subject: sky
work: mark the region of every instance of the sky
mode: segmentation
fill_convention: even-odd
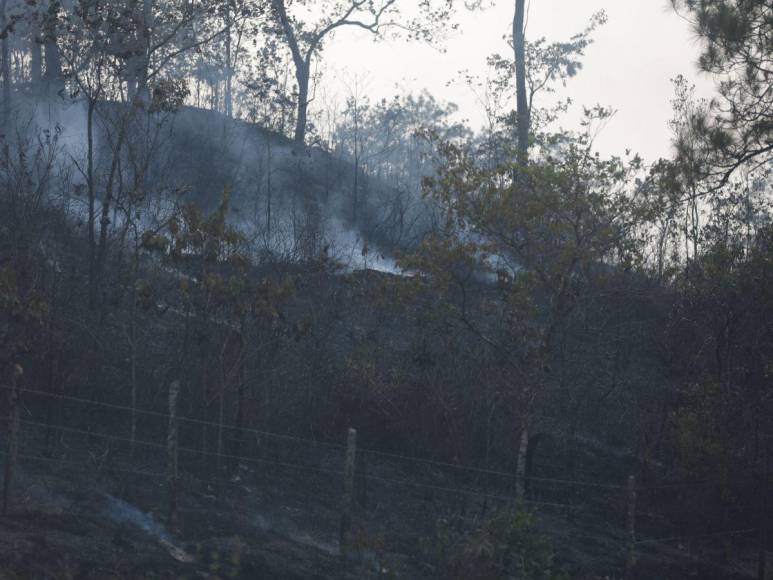
[[[618,112],[597,138],[597,147],[603,154],[622,154],[627,147],[649,161],[670,156],[671,148],[668,121],[671,117],[672,78],[681,73],[696,85],[699,96],[711,96],[714,81],[697,70],[700,43],[687,22],[674,12],[668,0],[531,0],[526,35],[530,40],[545,36],[550,41],[565,40],[584,29],[593,13],[604,9],[610,21],[594,33],[595,43],[587,50],[583,69],[559,94],[572,97],[577,106],[561,123],[565,128],[576,128],[582,106],[605,105]],[[478,97],[458,79],[460,69],[486,76],[486,56],[496,52],[509,55],[511,50],[502,37],[511,30],[514,0],[490,0],[491,7],[484,12],[463,12],[459,17],[461,28],[443,42],[444,52],[424,44],[392,40],[374,41],[368,33],[352,29],[342,31],[325,47],[325,63],[335,63],[322,82],[326,91],[347,93],[355,75],[373,101],[405,92],[417,92],[426,89],[438,99],[457,103],[462,117],[470,120],[473,127],[480,127],[485,119]]]

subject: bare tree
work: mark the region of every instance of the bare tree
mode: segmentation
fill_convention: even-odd
[[[400,8],[410,5],[404,0],[328,0],[321,2],[302,0],[295,4],[307,7],[313,6],[325,15],[309,29],[308,24],[289,13],[286,0],[271,0],[275,19],[293,57],[298,88],[296,125],[294,138],[297,144],[303,144],[306,137],[308,117],[308,107],[313,98],[310,94],[310,84],[313,58],[319,54],[324,41],[340,28],[358,28],[378,36],[388,29],[404,32],[411,38],[430,40],[448,24],[454,2],[442,1],[435,4],[430,0],[421,3],[413,9],[418,11],[418,15],[408,16],[401,13]]]

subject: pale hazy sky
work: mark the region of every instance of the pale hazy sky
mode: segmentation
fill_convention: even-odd
[[[609,22],[594,34],[595,42],[587,52],[584,69],[564,89],[578,106],[600,104],[614,108],[618,113],[598,138],[598,147],[604,153],[622,153],[626,147],[638,152],[648,161],[670,154],[670,138],[667,123],[671,116],[672,78],[681,73],[697,84],[700,95],[711,95],[713,84],[711,79],[697,72],[696,63],[700,50],[699,42],[687,23],[674,13],[668,0],[531,0],[526,37],[533,39],[544,36],[549,40],[564,40],[583,29],[594,12],[604,8],[609,16]],[[391,96],[399,92],[428,90],[440,100],[452,101],[460,106],[462,114],[477,128],[483,122],[482,108],[474,94],[461,83],[447,83],[459,78],[458,72],[463,69],[486,76],[486,56],[495,52],[509,54],[510,49],[502,38],[511,28],[514,0],[492,0],[493,7],[482,13],[463,13],[461,29],[445,42],[445,53],[421,44],[396,41],[374,41],[365,33],[354,30],[344,30],[325,48],[325,63],[336,65],[323,83],[332,91],[341,90],[341,78],[365,74],[366,92],[374,99]],[[561,123],[568,128],[576,125],[576,112]]]

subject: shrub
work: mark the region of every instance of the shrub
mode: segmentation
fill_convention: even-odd
[[[492,518],[475,525],[470,526],[461,521],[442,518],[437,522],[435,537],[422,540],[422,550],[430,562],[437,577],[453,579],[482,580],[507,578],[514,580],[561,580],[569,577],[562,572],[557,564],[551,542],[536,530],[535,514],[521,509],[515,509],[499,513]]]

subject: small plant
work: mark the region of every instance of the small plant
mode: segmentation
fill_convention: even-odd
[[[421,540],[421,550],[439,578],[474,580],[482,580],[506,578],[516,580],[562,580],[567,577],[557,565],[552,544],[536,529],[534,513],[518,508],[500,513],[488,520],[472,525],[464,521],[442,518],[437,521],[435,537]]]
[[[200,568],[205,569],[210,578],[216,578],[224,580],[228,578],[237,578],[242,572],[242,547],[241,543],[237,542],[229,548],[231,549],[222,549],[215,546],[207,550],[200,544],[196,544],[196,559]]]
[[[393,578],[398,577],[394,564],[386,553],[386,539],[384,530],[375,533],[371,533],[359,527],[356,531],[347,535],[349,542],[348,558],[356,562],[375,573],[376,577],[387,578]]]

